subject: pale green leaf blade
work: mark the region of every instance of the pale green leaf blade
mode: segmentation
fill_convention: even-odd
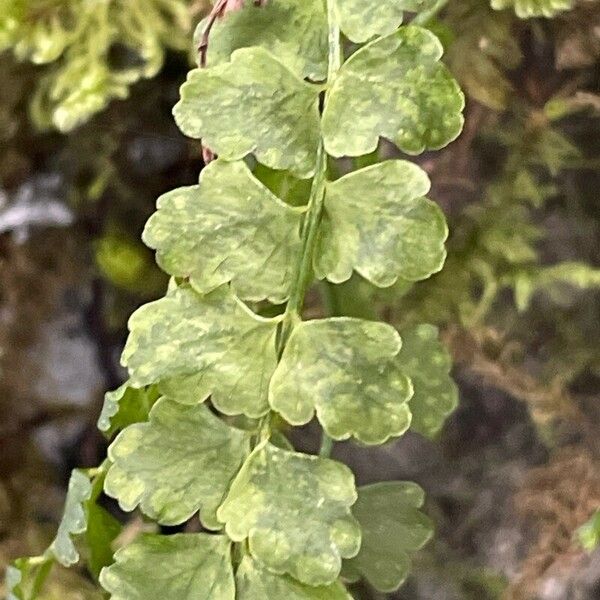
[[[363,0],[335,0],[335,10],[337,19],[341,29],[348,38],[354,42],[359,43],[365,42],[377,35],[382,36],[394,32],[402,23],[405,4],[402,0],[380,0],[374,4]]]
[[[244,556],[236,574],[236,580],[237,600],[269,600],[273,599],[290,600],[351,600],[351,596],[347,592],[342,584],[338,582],[324,586],[308,586],[286,575],[277,575],[263,568],[248,556]]]
[[[269,380],[276,366],[276,354],[275,341],[277,321],[262,319],[253,314],[224,286],[205,296],[201,296],[188,287],[174,289],[164,298],[141,307],[132,316],[129,322],[130,334],[122,356],[123,365],[129,368],[131,385],[138,387],[161,381],[161,389],[178,401],[191,402],[203,402],[211,393],[213,403],[220,411],[230,415],[244,414],[250,417],[260,417],[268,411],[267,393]],[[176,393],[180,384],[184,386],[184,394]]]
[[[332,318],[301,323],[294,330],[287,344],[270,386],[269,399],[271,406],[293,425],[301,425],[309,422],[315,413],[329,436],[338,441],[353,436],[365,444],[382,444],[390,438],[402,435],[410,426],[411,416],[407,403],[413,393],[410,381],[398,368],[394,359],[400,350],[402,342],[394,328],[386,324],[350,318]]]
[[[183,133],[194,138],[202,138],[206,145],[227,161],[240,159],[251,153],[262,163],[272,168],[289,170],[300,177],[310,177],[314,172],[315,159],[320,133],[318,106],[319,87],[304,82],[266,50],[257,47],[240,49],[234,52],[230,62],[207,69],[196,69],[190,72],[181,89],[181,99],[174,109],[174,116]]]
[[[212,414],[205,405],[185,406],[163,397],[152,409],[149,422],[133,425],[122,431],[109,448],[108,455],[112,463],[105,480],[104,489],[109,496],[117,499],[124,510],[131,511],[139,506],[143,513],[162,524],[177,525],[187,520],[199,510],[202,522],[208,528],[218,530],[221,526],[216,519],[216,511],[249,451],[249,434],[229,426]]]
[[[513,8],[518,17],[524,19],[535,17],[544,17],[551,18],[561,12],[569,10],[574,7],[574,0],[491,0],[491,5],[493,9],[500,10],[508,8]]]
[[[165,536],[149,534],[141,537],[115,554],[115,564],[101,571],[100,583],[110,595],[111,600],[235,600],[235,589],[230,554],[230,541],[224,537],[204,534],[179,534],[171,536]]]
[[[228,61],[235,50],[246,47],[259,46],[269,51],[291,70],[302,78],[306,77],[315,81],[324,80],[327,75],[328,39],[327,32],[327,22],[324,4],[321,0],[271,0],[260,7],[255,6],[253,0],[246,0],[244,8],[227,14],[216,22],[210,35],[210,41],[207,56],[208,67]],[[199,24],[194,37],[198,46],[206,24],[206,20]]]
[[[362,527],[363,539],[360,553],[348,562],[349,572],[365,577],[375,588],[383,592],[395,591],[405,580],[410,569],[410,554],[422,548],[430,538],[433,532],[432,524],[429,518],[418,510],[423,505],[424,495],[422,489],[412,482],[384,482],[359,488],[359,498],[352,511]]]
[[[324,216],[315,259],[315,272],[319,278],[326,278],[335,283],[347,281],[355,270],[368,281],[380,287],[390,287],[400,278],[409,281],[422,280],[441,270],[446,258],[445,242],[448,235],[448,229],[442,210],[434,203],[423,196],[430,190],[429,178],[421,168],[407,161],[391,160],[351,173],[327,185]]]
[[[67,568],[79,562],[79,554],[71,537],[84,533],[87,527],[87,502],[90,498],[92,493],[92,485],[88,476],[80,470],[73,470],[69,483],[63,516],[55,538],[49,547],[47,553],[55,557],[57,561]]]
[[[323,117],[322,129],[327,152],[334,156],[356,156],[368,154],[376,149],[380,137],[386,137],[408,154],[418,154],[427,149],[439,149],[459,136],[463,123],[464,96],[458,85],[440,60],[443,50],[440,42],[431,31],[415,26],[405,26],[393,34],[370,43],[359,50],[345,63],[333,83]]]
[[[157,390],[153,386],[146,388],[134,388],[130,386],[128,381],[118,388],[105,394],[103,406],[97,423],[98,429],[110,438],[115,432],[124,428],[131,424],[147,420],[148,414],[152,406],[158,398]]]
[[[300,238],[299,234],[302,212],[285,204],[256,179],[242,161],[230,163],[217,159],[202,171],[199,185],[176,189],[162,196],[158,201],[158,210],[147,223],[143,237],[145,244],[157,251],[157,263],[170,275],[189,278],[191,285],[200,293],[205,294],[230,281],[236,293],[241,299],[255,301],[267,299],[275,303],[282,303],[288,296],[295,262],[300,251]]]
[[[392,33],[402,24],[404,12],[418,12],[432,7],[436,0],[380,0],[375,3],[370,3],[363,0],[335,0],[334,4],[337,18],[340,28],[349,39],[356,43],[363,43],[376,36],[384,36]]]
[[[403,346],[398,356],[398,366],[411,379],[414,389],[414,394],[409,403],[410,409],[413,415],[411,428],[425,436],[432,437],[438,433],[447,418],[458,406],[458,389],[450,374],[452,363],[449,352],[439,340],[437,327],[426,324],[421,324],[402,331]]]
[[[256,448],[247,460],[233,483],[226,499],[217,512],[218,519],[226,524],[226,532],[233,541],[239,542],[248,539],[251,554],[271,571],[280,574],[286,573],[308,585],[323,585],[332,583],[339,575],[342,558],[355,556],[360,546],[360,530],[349,509],[356,500],[353,474],[346,466],[332,460],[283,450],[264,443]]]

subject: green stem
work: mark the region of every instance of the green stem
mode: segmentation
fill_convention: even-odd
[[[322,141],[317,152],[317,159],[315,167],[315,173],[310,195],[308,207],[303,228],[301,257],[297,265],[293,284],[284,319],[292,317],[299,318],[312,272],[312,261],[317,234],[322,214],[325,190],[327,158]]]
[[[318,146],[314,177],[302,232],[302,246],[301,257],[296,267],[294,281],[284,316],[278,347],[280,357],[296,324],[301,321],[301,313],[313,272],[312,267],[318,232],[322,217],[324,206],[328,161],[322,138]],[[342,64],[343,58],[340,29],[336,18],[333,0],[326,0],[329,28],[328,86],[330,86]],[[328,457],[331,453],[333,446],[333,440],[323,432],[320,455]],[[324,100],[326,104],[330,91],[326,91]]]
[[[318,146],[315,168],[315,172],[302,234],[302,246],[301,257],[296,267],[294,281],[285,313],[278,349],[280,354],[283,350],[295,325],[300,321],[306,293],[311,280],[313,259],[318,233],[323,211],[327,170],[327,156],[322,139]],[[330,85],[342,63],[342,52],[340,31],[335,15],[333,0],[326,0],[329,24],[329,47],[328,84]],[[325,95],[325,102],[327,102],[328,91]]]
[[[329,51],[328,74],[328,84],[330,85],[342,65],[343,57],[341,42],[341,34],[334,7],[334,0],[326,0],[329,29]],[[322,434],[319,456],[327,458],[332,454],[334,442],[323,429]],[[335,291],[330,283],[324,282],[323,284],[328,302],[328,308],[333,315],[338,312],[337,302],[335,298]],[[329,90],[325,94],[325,102],[327,102]],[[327,164],[325,164],[325,173],[327,168]]]

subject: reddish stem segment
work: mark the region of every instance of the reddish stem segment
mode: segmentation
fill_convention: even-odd
[[[202,35],[198,50],[200,57],[200,67],[205,68],[206,66],[209,41],[211,31],[217,19],[223,15],[228,3],[228,0],[218,0],[212,9],[208,17],[208,21]]]

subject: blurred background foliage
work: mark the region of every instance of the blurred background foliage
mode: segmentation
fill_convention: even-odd
[[[316,287],[306,310],[312,316],[328,313],[382,318],[401,328],[422,320],[437,324],[453,356],[462,405],[435,443],[411,435],[381,449],[357,453],[346,443],[336,448],[336,455],[353,466],[362,482],[398,477],[417,480],[428,492],[428,511],[438,524],[437,538],[418,558],[412,578],[393,598],[409,600],[496,599],[591,600],[600,597],[600,517],[600,208],[600,3],[596,0],[452,0],[430,3],[436,12],[427,24],[444,42],[447,64],[463,85],[469,100],[464,135],[444,152],[419,159],[435,183],[432,195],[445,209],[451,228],[446,268],[418,286],[403,282],[381,291],[357,277],[342,285]],[[191,62],[191,34],[210,3],[199,0],[0,0],[0,461],[0,563],[44,548],[58,519],[70,466],[94,466],[104,457],[105,443],[94,427],[105,390],[116,388],[125,377],[117,362],[129,315],[140,304],[160,295],[167,282],[139,237],[160,193],[195,181],[202,166],[200,145],[180,136],[170,113]],[[42,600],[99,599],[89,574],[56,572]],[[257,175],[291,202],[305,190],[305,183],[259,169]],[[135,536],[147,526],[139,518],[127,524],[117,543]],[[309,426],[297,443],[310,447],[314,440]],[[355,597],[378,599],[372,590],[356,588]],[[388,157],[393,150],[383,142],[378,155]]]

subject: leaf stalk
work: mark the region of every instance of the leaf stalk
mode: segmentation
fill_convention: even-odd
[[[322,138],[318,148],[314,177],[302,233],[302,252],[296,268],[294,281],[285,313],[283,326],[279,349],[281,354],[295,325],[300,319],[300,315],[312,273],[312,263],[317,240],[317,236],[323,212],[327,171],[327,156]],[[333,0],[326,0],[329,30],[328,35],[329,45],[327,86],[330,87],[342,64],[342,52],[340,28],[336,18]],[[325,93],[324,101],[326,104],[329,93],[329,89]]]

